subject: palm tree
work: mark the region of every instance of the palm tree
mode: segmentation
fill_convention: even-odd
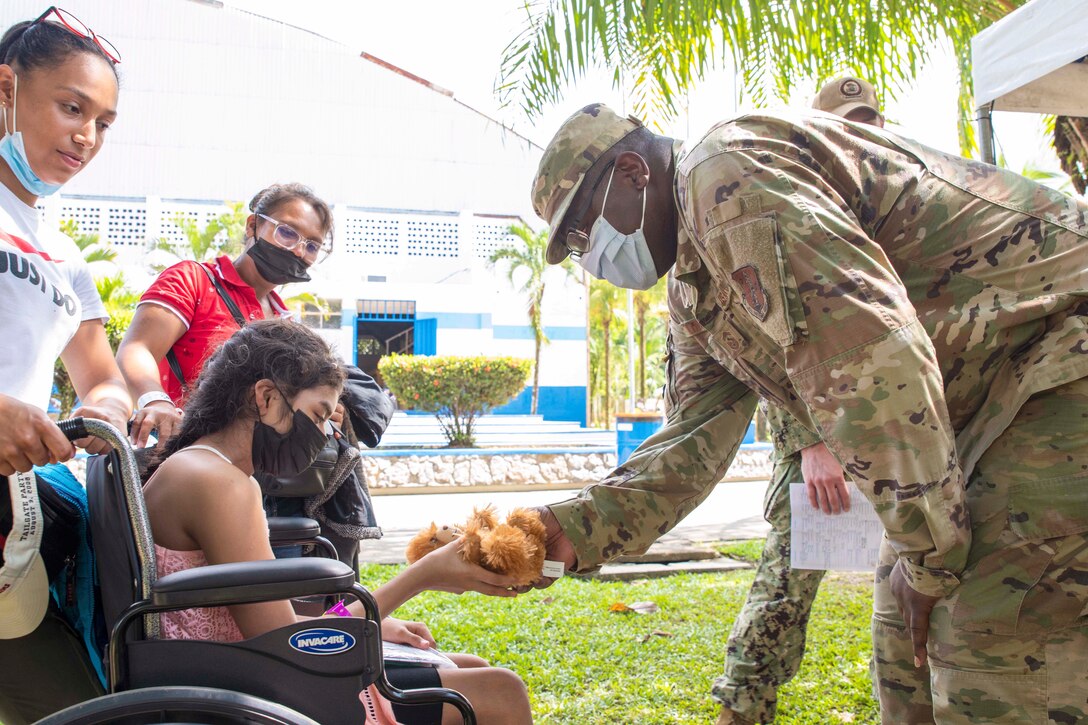
[[[110,245],[100,245],[100,238],[98,234],[85,234],[80,231],[78,222],[74,219],[68,219],[60,222],[60,231],[71,238],[75,243],[81,252],[85,262],[89,264],[96,262],[111,262],[116,259],[117,253]]]
[[[656,125],[676,116],[685,92],[714,68],[736,68],[741,94],[747,94],[755,105],[765,105],[771,95],[785,102],[798,82],[821,81],[848,69],[873,81],[884,95],[910,83],[936,43],[948,39],[956,55],[960,73],[960,142],[965,150],[974,148],[971,93],[970,40],[973,35],[1027,0],[716,0],[697,2],[686,0],[526,0],[524,26],[504,51],[496,91],[504,105],[517,107],[532,119],[547,106],[561,100],[563,88],[596,67],[610,68],[614,86],[627,89],[633,112]]]
[[[1072,193],[1074,186],[1074,178],[1064,171],[1053,171],[1048,169],[1040,168],[1029,162],[1025,164],[1018,173],[1023,176],[1036,182],[1067,194]],[[1008,168],[1003,158],[999,157],[997,165]]]
[[[603,280],[591,279],[589,293],[589,309],[590,325],[594,332],[601,335],[600,355],[604,358],[595,366],[598,376],[603,372],[604,405],[598,416],[607,428],[612,411],[611,387],[612,383],[612,362],[611,358],[613,325],[616,319],[616,311],[619,306],[625,303],[626,291]],[[595,387],[592,380],[590,390]]]
[[[487,260],[492,267],[502,262],[507,264],[507,276],[512,286],[518,287],[515,277],[524,269],[528,274],[519,288],[527,295],[529,324],[534,336],[534,360],[531,405],[531,414],[537,414],[538,408],[540,359],[542,346],[548,342],[542,322],[542,304],[545,291],[544,274],[547,268],[546,255],[548,233],[547,229],[535,232],[525,225],[517,223],[510,226],[508,230],[518,241],[495,249]]]
[[[638,381],[639,399],[646,399],[646,363],[648,339],[650,335],[649,324],[654,317],[662,317],[665,313],[667,286],[666,278],[663,277],[651,288],[634,292],[634,310],[636,326],[635,330],[638,341]]]
[[[294,313],[296,321],[314,328],[322,328],[328,326],[330,322],[338,323],[338,310],[334,310],[328,301],[311,292],[302,292],[283,300],[286,307]]]
[[[1065,173],[1069,175],[1072,183],[1078,193],[1084,195],[1088,186],[1088,119],[1081,117],[1057,116],[1052,122],[1053,145],[1058,154],[1061,167]]]
[[[95,277],[95,283],[99,296],[102,300],[109,318],[106,327],[107,336],[112,348],[116,349],[125,332],[131,323],[137,305],[141,296],[139,292],[134,292],[127,287],[122,272],[114,275]]]
[[[74,240],[84,259],[91,267],[97,290],[109,316],[105,329],[111,346],[114,351],[130,323],[140,296],[126,287],[122,273],[101,274],[101,265],[92,264],[98,262],[113,262],[118,254],[109,244],[100,244],[99,234],[81,234],[77,221],[69,219],[61,223],[60,230]],[[74,387],[62,362],[58,358],[54,368],[54,383],[61,418],[68,417],[75,404],[77,397]],[[113,270],[112,265],[106,265]]]
[[[228,211],[221,213],[201,228],[195,219],[183,213],[176,214],[172,221],[182,232],[185,238],[185,244],[177,244],[165,238],[159,240],[158,247],[181,257],[203,262],[220,254],[233,254],[240,251],[248,214],[242,202],[227,202]]]
[[[82,253],[84,261],[90,265],[98,293],[108,313],[107,333],[111,346],[115,349],[130,323],[141,294],[128,289],[123,274],[111,265],[102,266],[93,264],[100,262],[113,262],[117,257],[117,253],[110,244],[101,244],[99,234],[85,234],[80,231],[77,221],[71,219],[61,222],[60,230],[74,241]]]

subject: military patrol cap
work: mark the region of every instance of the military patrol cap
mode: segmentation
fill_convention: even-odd
[[[880,116],[879,103],[874,86],[866,80],[851,76],[845,76],[830,81],[821,88],[814,99],[813,108],[842,117],[859,108],[865,108]]]
[[[587,172],[607,151],[633,131],[643,126],[634,116],[623,118],[603,104],[592,104],[576,112],[563,123],[544,151],[532,190],[533,209],[550,227],[546,258],[549,264],[559,264],[570,253],[560,232],[566,213]]]

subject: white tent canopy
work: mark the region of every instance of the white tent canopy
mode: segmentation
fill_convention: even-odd
[[[1088,117],[1088,63],[1084,60],[1088,53],[1088,3],[1083,0],[1033,0],[973,37],[972,42],[972,61],[976,107],[983,108],[993,103],[992,110],[1029,112]]]

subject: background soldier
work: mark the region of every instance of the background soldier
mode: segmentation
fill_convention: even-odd
[[[843,76],[827,82],[819,90],[813,102],[814,109],[833,114],[857,123],[862,123],[878,127],[884,127],[884,117],[880,111],[879,102],[875,87],[866,80],[852,76]]]
[[[746,430],[758,395],[774,402],[828,448],[874,505],[887,533],[874,600],[874,674],[884,722],[1075,721],[1087,714],[1088,574],[1088,248],[1085,205],[1004,170],[942,153],[870,126],[847,123],[822,114],[758,113],[718,125],[688,151],[600,105],[591,105],[566,121],[543,155],[532,193],[535,211],[551,225],[548,261],[558,263],[571,252],[588,272],[620,286],[643,287],[671,268],[667,423],[606,479],[544,512],[550,535],[549,557],[584,572],[622,553],[641,552],[702,501],[724,473]],[[913,683],[927,655],[931,662],[932,706]]]
[[[791,541],[790,483],[804,482],[811,505],[831,515],[849,509],[850,498],[842,468],[825,444],[781,408],[762,400],[775,448],[774,468],[764,501],[764,517],[771,526],[749,594],[728,638],[724,672],[713,684],[713,697],[724,705],[720,722],[740,725],[774,722],[778,689],[796,675],[804,654],[808,619],[824,572],[819,570],[793,570],[790,565]],[[874,87],[863,79],[846,76],[828,82],[816,93],[813,108],[861,123],[882,127],[884,121]]]

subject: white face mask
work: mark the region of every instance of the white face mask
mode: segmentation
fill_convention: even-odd
[[[15,75],[13,94],[12,115],[12,124],[9,131],[7,123],[6,108],[2,112],[3,118],[4,134],[0,142],[0,158],[7,162],[13,173],[26,191],[37,197],[48,196],[58,191],[62,185],[47,183],[40,179],[34,171],[29,162],[25,149],[23,136],[21,132],[16,129],[17,93],[18,76]]]
[[[590,274],[596,278],[605,280],[619,287],[640,290],[648,289],[656,283],[659,277],[642,228],[644,224],[647,192],[643,190],[642,218],[638,228],[631,234],[621,234],[603,216],[615,171],[613,167],[602,204],[602,212],[590,230],[589,249],[576,260]]]

